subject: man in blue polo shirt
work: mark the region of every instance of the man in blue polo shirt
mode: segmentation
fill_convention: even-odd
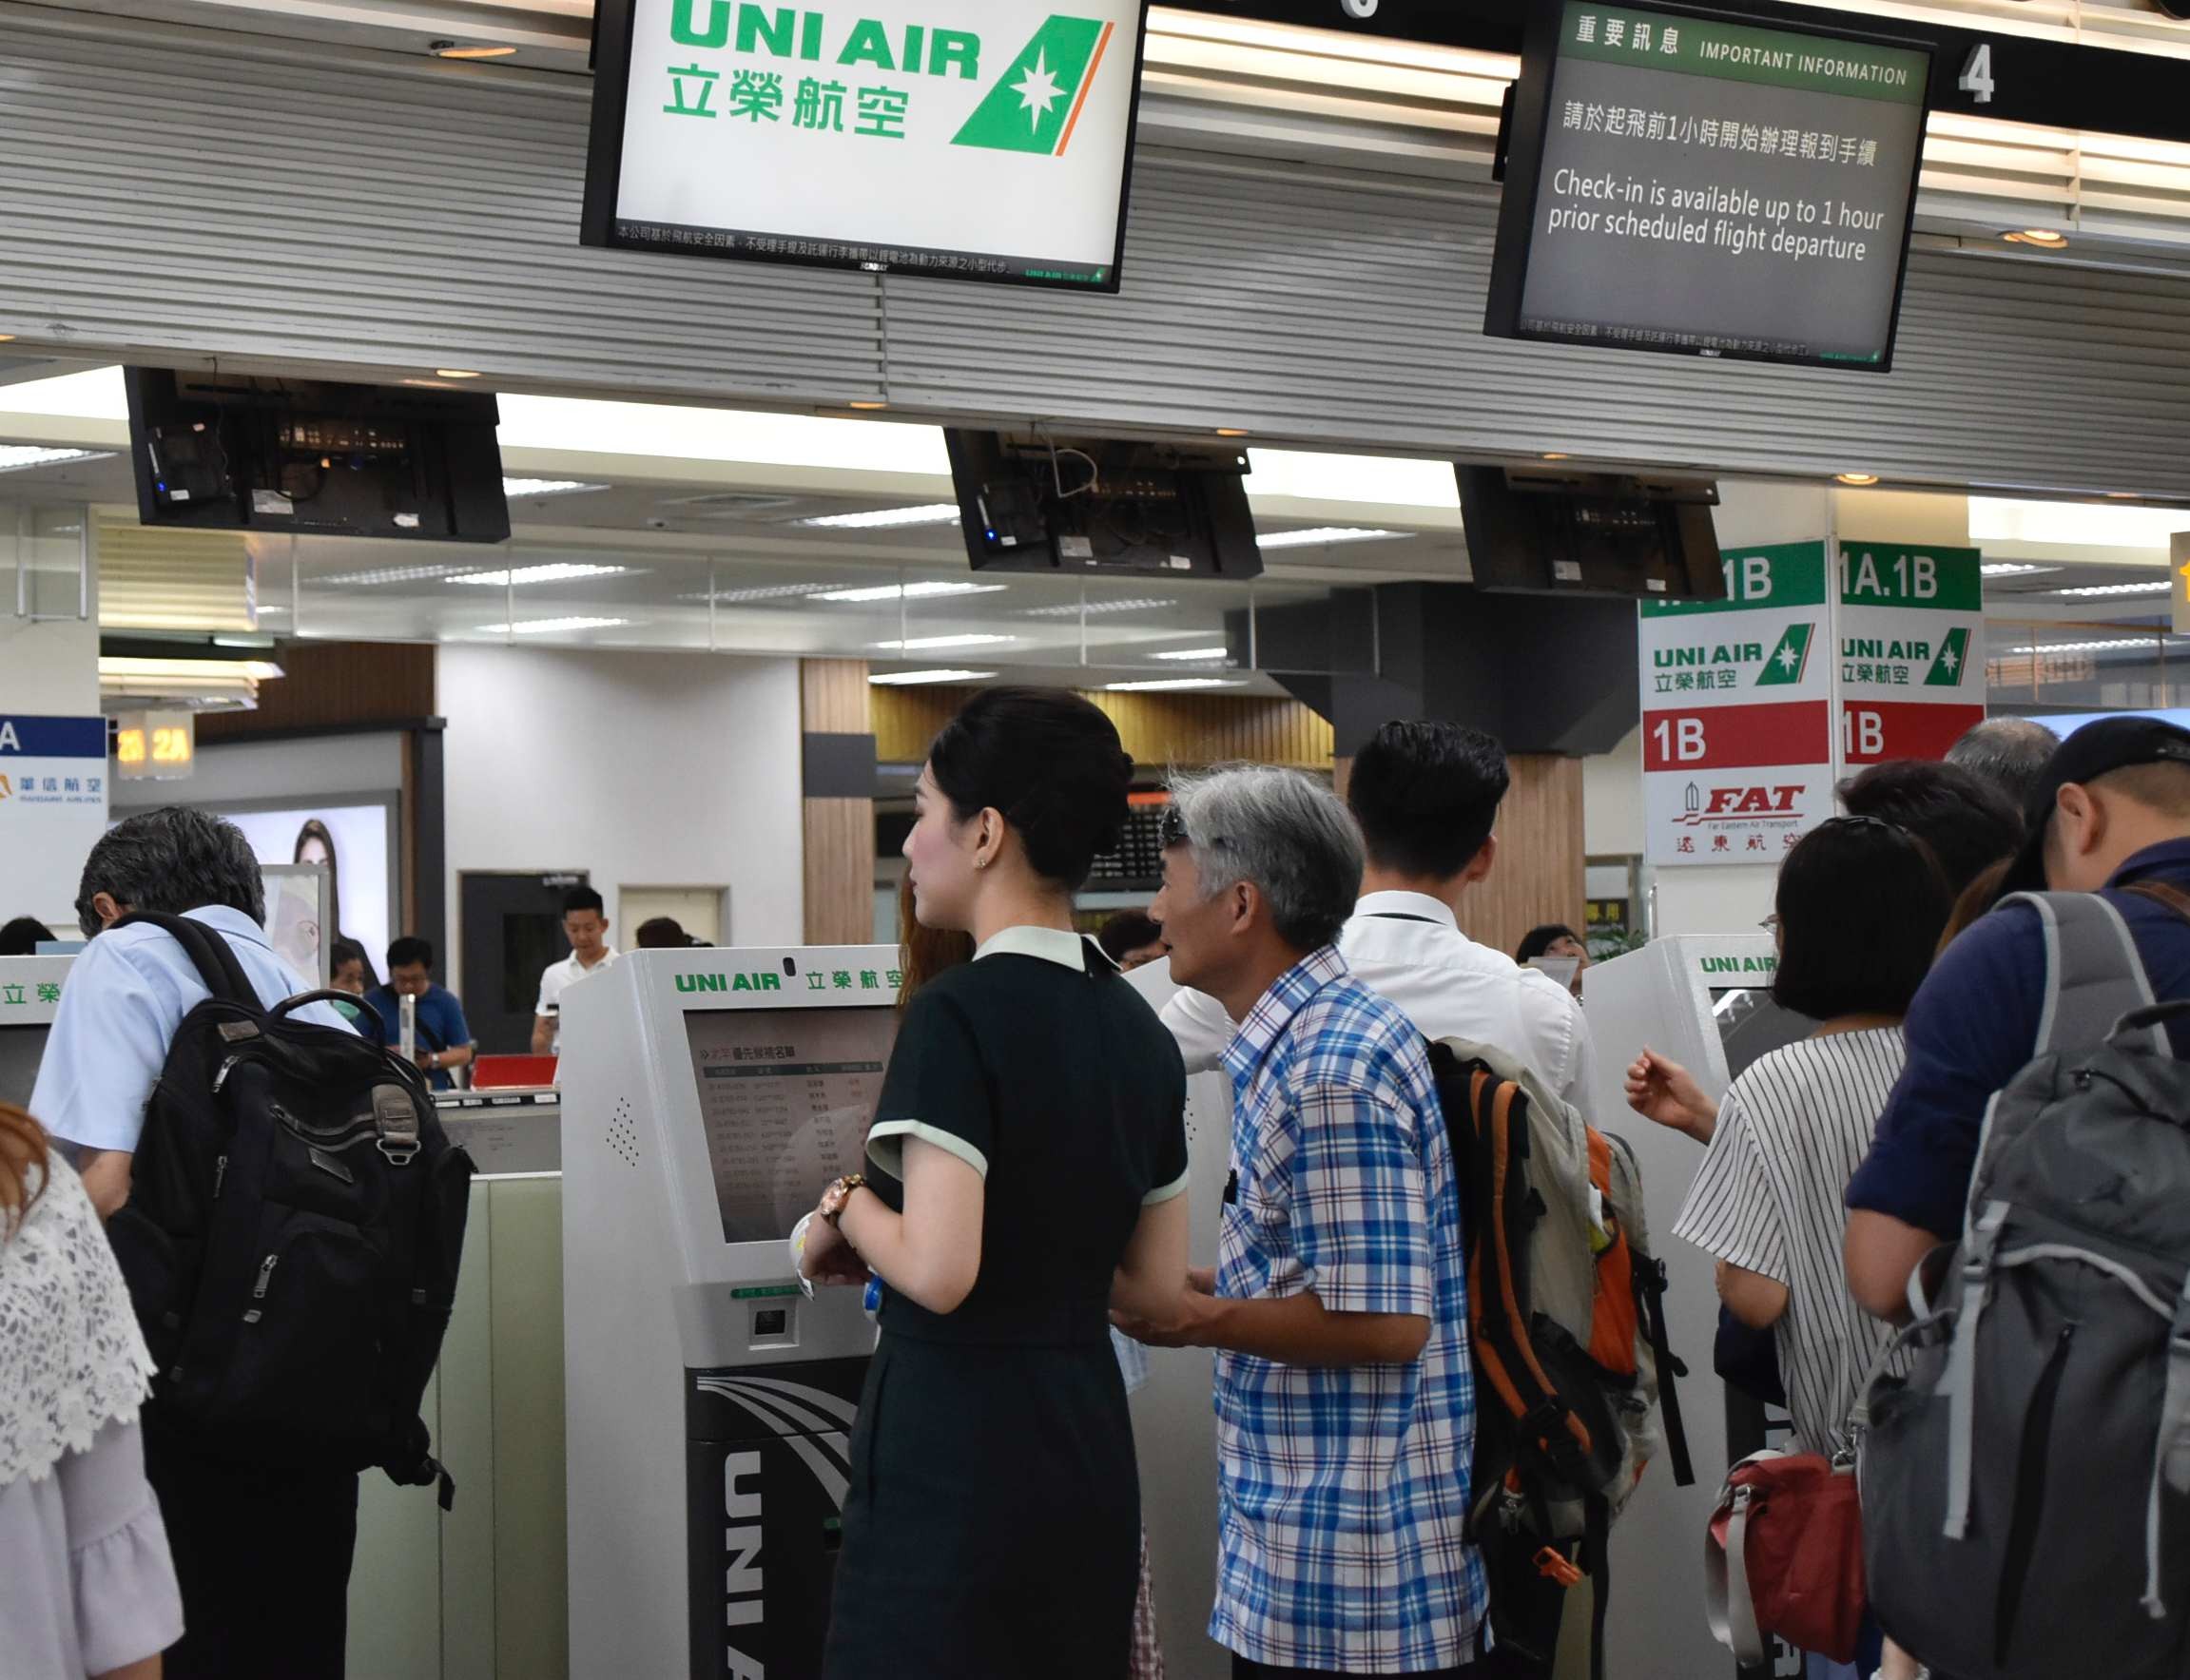
[[[1851,1289],[1864,1308],[1884,1319],[1905,1317],[1907,1279],[1933,1246],[1960,1238],[1987,1106],[2035,1055],[2046,991],[2047,959],[2041,919],[2025,905],[1998,909],[1972,925],[1943,955],[1913,1001],[1905,1024],[1909,1062],[1879,1123],[1872,1149],[1849,1186],[1845,1261]],[[2154,719],[2123,716],[2089,724],[2061,744],[2032,797],[2025,843],[2002,887],[2003,895],[2025,891],[2100,892],[2127,921],[2156,999],[2190,998],[2190,918],[2129,887],[2154,881],[2190,892],[2190,732]],[[2176,1053],[2190,1053],[2190,1031],[2176,1029]]]
[[[431,943],[418,937],[404,937],[394,941],[387,950],[389,982],[367,994],[365,1001],[377,1013],[383,1030],[383,1042],[392,1047],[400,1046],[401,998],[415,997],[415,1060],[436,1091],[453,1088],[452,1072],[471,1064],[475,1050],[458,997],[432,978],[435,952]]]

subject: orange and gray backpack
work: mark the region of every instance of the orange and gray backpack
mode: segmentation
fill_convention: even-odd
[[[1676,1483],[1694,1482],[1673,1378],[1686,1374],[1667,1345],[1662,1306],[1665,1268],[1650,1255],[1639,1171],[1627,1144],[1587,1126],[1576,1111],[1502,1052],[1455,1039],[1431,1044],[1430,1053],[1463,1197],[1472,1356],[1477,1384],[1471,1531],[1490,1575],[1492,1633],[1505,1654],[1552,1670],[1567,1589],[1586,1574],[1594,1581],[1591,1672],[1601,1680],[1609,1529],[1661,1444],[1670,1452]],[[1656,1414],[1662,1403],[1665,1430],[1662,1444]]]

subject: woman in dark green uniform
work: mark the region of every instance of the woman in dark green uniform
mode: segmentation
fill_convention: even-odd
[[[882,1281],[882,1335],[861,1406],[824,1671],[826,1680],[1119,1680],[1127,1671],[1139,1545],[1138,1480],[1125,1395],[1107,1332],[1112,1304],[1167,1321],[1185,1284],[1188,1238],[1182,1062],[1168,1032],[1094,944],[1071,931],[1071,896],[1123,825],[1131,765],[1108,719],[1082,699],[1061,692],[1000,689],[979,694],[937,738],[919,787],[919,820],[905,845],[921,923],[972,933],[978,955],[925,985],[907,1006],[867,1147],[874,1176],[838,1180],[824,1193],[804,1258],[819,1282]]]

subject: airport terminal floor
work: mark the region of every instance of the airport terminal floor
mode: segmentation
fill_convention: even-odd
[[[848,10],[670,0],[268,9],[241,0],[0,7],[0,1680],[1167,1680],[1473,1675],[1484,1680],[2180,1680],[2190,1658],[2190,838],[2189,25],[2172,0],[1091,1],[874,0]]]

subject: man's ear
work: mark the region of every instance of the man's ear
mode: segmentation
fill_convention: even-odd
[[[1462,879],[1467,884],[1475,884],[1484,879],[1494,867],[1498,849],[1498,840],[1495,834],[1486,838],[1483,845],[1464,869]]]

